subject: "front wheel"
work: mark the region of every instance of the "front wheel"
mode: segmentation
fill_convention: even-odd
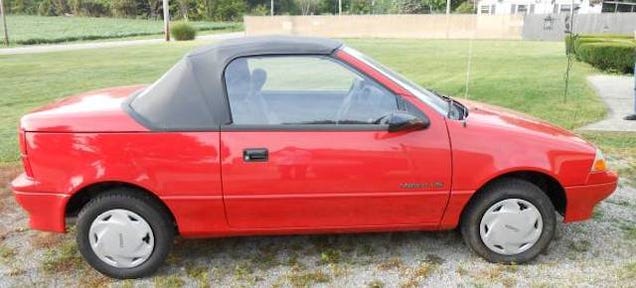
[[[80,251],[87,262],[98,271],[110,277],[122,279],[148,276],[158,269],[170,251],[174,235],[174,228],[171,219],[163,207],[152,198],[137,194],[126,189],[120,189],[98,197],[90,201],[81,211],[78,216],[76,240]]]
[[[522,263],[532,260],[547,248],[554,235],[556,220],[555,209],[549,198],[542,190],[532,183],[518,179],[504,179],[490,185],[470,202],[462,216],[460,229],[466,243],[478,254],[490,262],[503,263]]]

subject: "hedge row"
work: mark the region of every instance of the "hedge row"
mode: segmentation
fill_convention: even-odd
[[[633,73],[636,60],[636,40],[629,36],[623,35],[583,35],[572,37],[568,36],[565,40],[566,44],[566,53],[573,53],[577,60],[586,62],[599,69],[609,71],[624,73]]]
[[[633,73],[634,66],[636,62],[636,43],[604,42],[598,42],[596,43],[590,43],[581,45],[576,55],[583,61],[588,63],[602,70],[616,71],[623,73]]]

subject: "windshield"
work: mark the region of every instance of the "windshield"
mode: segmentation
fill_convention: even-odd
[[[423,88],[396,72],[384,66],[368,56],[356,50],[349,47],[344,47],[343,50],[347,53],[357,58],[380,72],[391,79],[393,81],[399,84],[419,99],[433,108],[443,115],[448,115],[449,103],[444,98],[434,93]]]

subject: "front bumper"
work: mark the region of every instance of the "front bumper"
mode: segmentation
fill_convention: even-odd
[[[595,205],[613,193],[617,186],[618,176],[613,172],[607,172],[591,174],[586,185],[578,186],[565,187],[566,199],[566,208],[564,222],[572,222],[586,220],[591,218]]]
[[[11,182],[11,188],[14,193],[16,200],[29,215],[29,224],[32,229],[62,233],[65,232],[65,206],[68,201],[69,195],[44,192],[34,190],[37,186],[37,182],[27,176],[23,173]]]

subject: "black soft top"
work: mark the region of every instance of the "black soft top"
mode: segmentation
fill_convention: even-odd
[[[247,37],[227,40],[215,45],[210,45],[199,48],[189,53],[153,84],[141,92],[134,95],[124,104],[124,108],[134,117],[145,126],[153,130],[184,131],[217,130],[220,125],[229,123],[230,119],[228,108],[223,74],[226,66],[233,60],[240,57],[263,55],[300,55],[304,54],[321,55],[330,55],[343,44],[339,41],[323,38],[280,36],[267,36],[263,37]]]

